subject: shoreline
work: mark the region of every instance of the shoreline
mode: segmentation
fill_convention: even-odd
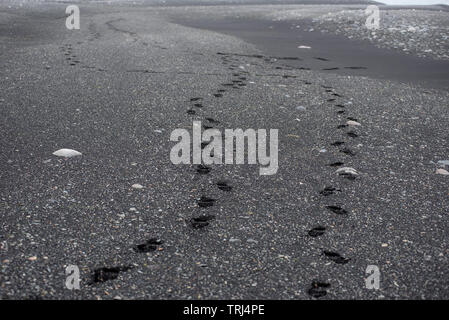
[[[323,33],[316,29],[311,32],[303,31],[304,26],[310,25],[313,30],[313,23],[308,19],[299,20],[271,21],[260,19],[248,19],[222,18],[218,19],[198,18],[194,20],[173,18],[171,22],[190,27],[212,31],[237,37],[255,46],[267,55],[273,56],[296,57],[283,61],[286,67],[350,76],[363,76],[375,79],[391,80],[421,86],[432,89],[447,90],[449,86],[449,79],[446,74],[449,69],[449,61],[424,58],[408,55],[389,49],[380,48],[365,40],[349,39],[342,35]],[[301,49],[297,46],[311,47]],[[296,24],[302,28],[295,28]]]

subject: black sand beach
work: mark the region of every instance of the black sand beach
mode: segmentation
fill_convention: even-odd
[[[199,300],[222,299],[448,299],[448,211],[449,169],[447,63],[402,55],[336,36],[294,31],[292,22],[262,22],[282,14],[308,13],[306,17],[318,17],[339,6],[167,6],[121,3],[80,3],[82,29],[74,31],[65,29],[65,3],[42,3],[27,5],[0,3],[0,266],[0,299],[182,299]],[[181,128],[192,130],[193,121],[201,121],[204,128],[279,129],[279,168],[277,174],[261,177],[258,165],[175,165],[170,161],[171,131]],[[68,265],[80,267],[80,290],[69,290],[65,284]],[[371,264],[379,267],[381,277],[379,290],[366,288],[366,270]],[[229,20],[210,21],[204,17],[238,12],[252,17],[231,25]],[[64,148],[73,149],[83,154],[72,158],[54,156],[55,151]],[[364,67],[368,69],[348,69],[344,67]],[[297,49],[302,44],[313,48]],[[434,16],[444,21],[445,15]]]

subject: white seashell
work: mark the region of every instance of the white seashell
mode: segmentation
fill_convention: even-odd
[[[435,173],[438,174],[445,175],[449,175],[449,172],[447,170],[443,169],[437,169]]]
[[[355,121],[350,120],[346,122],[347,125],[352,126],[361,126],[361,125],[360,123]]]
[[[349,167],[343,167],[336,170],[336,173],[340,174],[344,173],[342,174],[349,174],[356,175],[360,174],[353,168]]]
[[[82,155],[83,154],[75,150],[69,149],[60,149],[54,152],[53,151],[53,155],[61,157],[65,157],[68,158]]]
[[[138,184],[134,184],[133,183],[132,188],[137,189],[143,189],[144,187],[142,185]]]

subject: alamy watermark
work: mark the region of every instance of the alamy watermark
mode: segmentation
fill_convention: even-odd
[[[380,288],[380,271],[378,266],[374,265],[368,265],[365,272],[370,275],[365,279],[365,285],[367,289],[374,290],[372,289],[379,290]]]
[[[67,289],[72,290],[79,290],[80,288],[80,272],[78,266],[74,265],[70,265],[66,267],[65,272],[66,276],[65,285]]]
[[[192,136],[187,129],[176,129],[171,132],[170,141],[178,141],[178,143],[172,147],[170,154],[170,159],[173,164],[203,164],[207,165],[216,164],[234,164],[235,157],[235,164],[245,164],[245,154],[248,164],[258,164],[261,166],[259,170],[259,175],[272,175],[277,173],[278,167],[278,129],[269,129],[269,154],[267,154],[267,129],[255,129],[225,129],[223,138],[221,130],[210,128],[202,131],[201,121],[193,121]],[[247,144],[247,149],[245,153],[245,137]]]
[[[365,26],[370,30],[375,30],[379,29],[380,25],[380,14],[379,7],[375,5],[369,5],[365,10],[365,14],[368,15],[368,16],[365,22]]]
[[[66,14],[70,15],[66,18],[66,22],[65,24],[67,29],[72,30],[79,30],[80,28],[80,10],[78,6],[76,5],[69,5],[66,9]]]

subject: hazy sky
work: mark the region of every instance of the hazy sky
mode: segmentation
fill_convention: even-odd
[[[393,5],[421,5],[440,4],[445,4],[449,5],[449,0],[377,0],[380,2]]]

